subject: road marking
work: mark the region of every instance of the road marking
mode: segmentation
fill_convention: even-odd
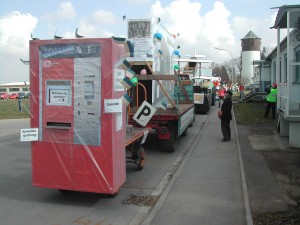
[[[16,140],[12,140],[1,142],[0,143],[0,147],[4,147],[3,146],[12,144],[18,142],[19,140],[14,139]]]
[[[245,209],[246,219],[247,225],[253,225],[253,219],[251,213],[250,203],[248,190],[247,187],[246,178],[244,168],[243,160],[239,141],[237,128],[235,116],[234,111],[233,109],[233,117],[235,133],[236,134],[237,146],[239,160],[241,177],[242,181],[242,187],[244,199],[244,203]]]

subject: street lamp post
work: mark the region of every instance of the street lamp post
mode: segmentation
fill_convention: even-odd
[[[229,53],[231,55],[232,61],[232,82],[235,83],[235,79],[234,66],[234,59],[232,53],[228,50],[220,48],[214,47],[216,49],[221,51],[225,51]]]

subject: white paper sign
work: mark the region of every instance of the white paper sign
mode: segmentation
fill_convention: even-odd
[[[28,129],[21,129],[20,136],[20,141],[37,141],[38,139],[38,128],[30,128]]]
[[[197,104],[203,104],[204,102],[204,94],[202,93],[194,93],[194,103]]]
[[[122,100],[120,99],[104,99],[104,109],[105,113],[111,113],[122,112]]]
[[[145,131],[144,133],[143,140],[142,138],[141,144],[144,144],[149,133],[149,130]]]
[[[116,113],[116,131],[118,131],[122,129],[123,119],[122,113],[121,112],[117,112],[119,113]]]
[[[68,105],[69,103],[69,89],[50,89],[49,92],[49,103],[54,104]]]
[[[133,117],[134,120],[138,123],[143,126],[147,126],[146,125],[152,117],[155,112],[156,112],[156,108],[152,106],[152,105],[145,101],[144,101],[142,105],[139,108]]]
[[[123,70],[118,69],[114,69],[114,90],[117,91],[123,91],[125,90],[124,86],[119,82],[122,81],[125,76],[125,71]]]

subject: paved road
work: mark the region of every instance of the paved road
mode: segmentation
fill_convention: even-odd
[[[141,171],[136,171],[136,164],[127,165],[127,180],[117,196],[112,198],[98,194],[89,193],[71,192],[64,194],[56,190],[32,187],[31,178],[31,167],[30,142],[20,142],[19,133],[21,128],[29,128],[29,119],[13,120],[0,120],[0,126],[1,130],[0,139],[0,211],[1,225],[74,225],[78,224],[87,225],[113,225],[139,224],[140,220],[150,211],[151,207],[142,206],[131,204],[124,204],[124,200],[133,195],[141,199],[146,198],[146,200],[156,195],[160,195],[179,166],[195,140],[195,136],[203,126],[204,122],[208,117],[208,115],[197,115],[196,120],[193,127],[189,128],[188,135],[179,139],[178,150],[174,153],[170,153],[162,152],[158,146],[152,145],[146,149],[146,161],[145,168]],[[143,209],[147,213],[143,215]]]

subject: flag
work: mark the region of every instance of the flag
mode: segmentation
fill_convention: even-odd
[[[133,87],[134,84],[132,83],[128,77],[124,77],[120,82],[127,90]]]
[[[124,44],[125,50],[127,54],[128,57],[134,57],[134,47],[133,43],[132,43],[129,41],[125,41]]]
[[[132,100],[128,94],[126,94],[122,96],[121,99],[123,103],[127,106],[129,105]]]
[[[131,67],[130,63],[125,59],[122,61],[118,61],[115,66],[117,68],[126,70]]]
[[[128,68],[125,72],[125,76],[129,78],[130,79],[131,79],[135,76],[135,72],[132,70]]]
[[[167,108],[167,104],[163,102],[159,103],[161,104],[157,104],[159,105],[155,107],[158,108],[160,108],[164,110],[168,109]]]

